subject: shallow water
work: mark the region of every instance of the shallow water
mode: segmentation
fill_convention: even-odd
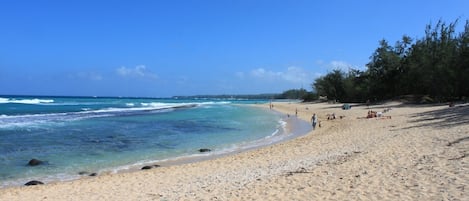
[[[140,165],[184,157],[201,156],[197,149],[206,148],[213,150],[208,155],[226,154],[235,151],[277,142],[292,136],[292,133],[284,133],[286,123],[281,114],[261,108],[249,106],[245,103],[253,103],[266,102],[261,100],[250,101],[230,100],[185,100],[163,99],[113,98],[47,97],[4,97],[0,98],[0,186],[21,185],[32,179],[46,181],[67,180],[79,178],[78,172],[114,172],[131,168]],[[32,167],[26,165],[32,157],[45,161],[44,165]]]

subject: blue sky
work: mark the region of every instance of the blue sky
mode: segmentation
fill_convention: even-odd
[[[448,23],[460,18],[459,28],[469,19],[469,0],[425,1],[396,0],[392,1],[315,1],[287,0],[283,1],[269,0],[215,0],[93,1],[0,0],[0,94],[29,95],[137,96],[152,97],[169,97],[175,95],[279,93],[289,89],[303,87],[309,90],[314,79],[336,68],[343,69],[354,68],[363,69],[381,39],[386,39],[392,44],[406,34],[413,38],[423,37],[426,24],[434,24],[440,19]]]

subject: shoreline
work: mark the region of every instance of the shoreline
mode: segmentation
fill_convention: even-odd
[[[117,174],[142,171],[141,167],[147,166],[151,166],[158,165],[158,167],[180,166],[181,165],[195,163],[212,160],[224,157],[227,157],[241,153],[258,149],[270,146],[300,137],[308,134],[310,130],[307,124],[307,122],[302,119],[297,118],[293,117],[284,117],[286,114],[277,111],[273,111],[282,114],[281,121],[285,122],[285,126],[280,128],[284,131],[279,131],[281,135],[275,135],[267,136],[264,138],[253,141],[248,142],[237,148],[228,150],[211,150],[210,152],[179,156],[178,157],[159,160],[157,160],[154,162],[147,162],[131,165],[131,167],[127,169],[123,169],[115,171],[106,171],[102,173],[106,174]],[[282,138],[269,141],[265,138],[272,137],[272,136]],[[261,108],[267,109],[266,104],[262,104]],[[249,105],[252,107],[260,107],[257,105]]]
[[[468,187],[469,175],[469,139],[469,106],[449,108],[445,106],[414,106],[392,102],[381,105],[365,106],[353,106],[351,110],[341,110],[341,104],[275,103],[274,109],[286,114],[292,114],[298,108],[298,118],[308,121],[313,112],[318,114],[322,127],[294,139],[268,146],[231,155],[199,162],[151,169],[146,171],[106,175],[67,182],[61,182],[37,186],[0,189],[0,200],[198,200],[381,200],[463,200],[469,197]],[[387,113],[393,119],[357,119],[366,115],[368,109],[379,111],[386,108],[393,109]],[[344,118],[327,121],[325,116],[332,113]]]

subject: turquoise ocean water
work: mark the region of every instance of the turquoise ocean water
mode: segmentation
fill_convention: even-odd
[[[251,104],[268,102],[264,100],[189,100],[167,99],[133,98],[62,97],[0,96],[0,187],[22,185],[30,180],[40,180],[45,182],[70,180],[80,178],[79,172],[116,172],[174,159],[197,157],[204,155],[218,155],[269,144],[277,142],[293,136],[306,133],[305,129],[295,133],[285,132],[285,126],[289,119],[276,112],[253,106]],[[47,162],[43,165],[32,167],[26,165],[33,157]],[[306,122],[295,121],[291,123],[303,128],[308,127]],[[207,153],[198,153],[199,148],[208,148],[213,151]]]

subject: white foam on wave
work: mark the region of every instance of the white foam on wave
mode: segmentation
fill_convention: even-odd
[[[33,114],[11,115],[0,115],[0,128],[9,128],[28,127],[32,127],[36,126],[40,124],[57,122],[74,121],[85,119],[94,118],[106,117],[120,115],[125,115],[137,113],[142,112],[169,112],[174,109],[181,108],[186,108],[197,107],[198,105],[191,103],[163,103],[156,102],[152,103],[141,103],[139,107],[118,107],[106,108],[95,110],[88,108],[82,108],[82,111],[76,112],[49,113],[45,114]]]
[[[227,101],[221,101],[213,102],[215,101],[212,101],[208,102],[204,102],[198,103],[196,104],[205,105],[220,105],[231,104],[231,102]]]
[[[57,173],[59,174],[44,175],[40,175],[21,178],[11,179],[0,181],[0,188],[6,187],[17,186],[24,186],[25,183],[32,180],[36,180],[41,181],[47,184],[48,183],[57,182],[55,181],[60,181],[62,182],[75,180],[80,178],[81,176],[76,174],[68,173]]]
[[[15,122],[3,123],[5,122],[0,123],[0,129],[12,128],[17,127],[15,128],[24,127],[34,127],[36,125],[41,124],[47,122],[45,121],[36,121],[34,122]]]
[[[81,111],[75,112],[50,113],[44,114],[32,114],[10,115],[0,115],[0,128],[4,129],[24,127],[34,127],[45,124],[81,120],[85,119],[124,115],[128,115],[137,114],[141,112],[170,112],[176,109],[199,107],[206,107],[212,105],[216,105],[231,104],[231,102],[225,101],[210,101],[208,102],[196,102],[174,103],[155,102],[129,103],[125,103],[126,107],[117,107],[105,108],[94,110],[90,108],[82,108]],[[13,103],[34,104],[53,103],[55,100],[37,99],[29,99],[17,100],[5,98],[0,98],[0,103]]]
[[[279,121],[278,119],[278,127],[273,131],[271,135],[268,135],[263,138],[257,139],[258,140],[247,141],[235,144],[232,144],[214,152],[211,153],[217,155],[223,154],[226,154],[247,150],[253,149],[273,144],[289,139],[295,137],[295,134],[289,131],[288,132],[287,126],[288,122],[284,119],[280,119]]]
[[[167,103],[155,102],[152,102],[148,103],[140,103],[141,106],[151,108],[156,108],[154,109],[160,108],[164,108],[173,107],[177,105],[181,105],[184,103]]]
[[[18,99],[4,98],[0,98],[0,104],[14,103],[19,104],[41,104],[52,103],[55,101],[51,99],[36,99],[38,98],[30,99]]]

